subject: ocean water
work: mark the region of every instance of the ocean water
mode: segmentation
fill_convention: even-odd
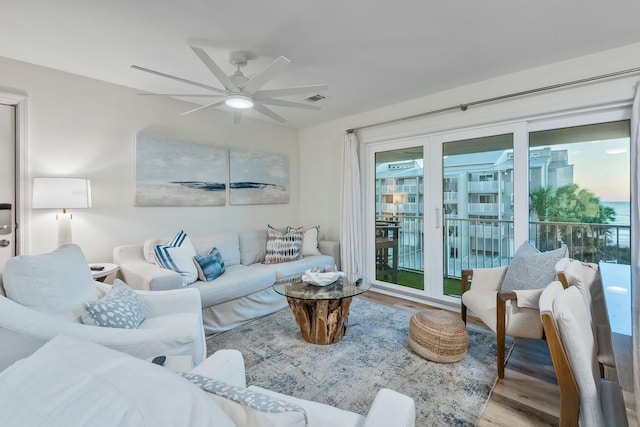
[[[616,220],[611,224],[625,226],[630,226],[630,201],[616,201],[614,202],[601,202],[605,205],[611,207],[615,210],[616,214]],[[619,241],[620,247],[630,247],[630,228],[624,228],[619,230]]]
[[[613,202],[601,202],[606,206],[612,207],[616,213],[616,218],[613,224],[620,225],[630,225],[630,201],[617,201]]]

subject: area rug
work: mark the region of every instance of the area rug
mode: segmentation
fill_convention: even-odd
[[[496,383],[496,336],[469,326],[469,345],[467,354],[462,361],[452,364],[441,364],[424,360],[408,347],[408,327],[412,312],[354,297],[351,307],[346,334],[339,343],[332,345],[316,345],[305,342],[292,314],[288,308],[208,339],[208,353],[227,348],[240,350],[245,358],[247,384],[260,386],[278,392],[326,404],[365,415],[371,405],[378,390],[389,388],[410,396],[416,401],[416,426],[472,426],[476,424]],[[507,355],[511,351],[514,341],[508,340]]]

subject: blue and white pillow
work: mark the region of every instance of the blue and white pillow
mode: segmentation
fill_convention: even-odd
[[[167,245],[157,245],[154,250],[154,257],[157,265],[174,271],[180,274],[184,286],[194,283],[198,278],[198,272],[194,264],[193,259],[196,255],[195,249],[190,239],[184,231],[180,231]]]
[[[266,414],[274,415],[277,417],[271,417],[269,425],[293,425],[291,418],[286,414],[298,415],[295,417],[304,419],[304,424],[308,426],[308,421],[307,414],[304,408],[296,404],[273,398],[262,393],[231,385],[218,380],[196,374],[188,373],[183,373],[182,377],[201,387],[203,390],[225,399],[228,399],[239,404],[244,407]],[[237,417],[240,419],[255,419],[246,414]],[[234,412],[228,415],[234,420]],[[227,409],[231,409],[224,405]]]
[[[102,299],[84,303],[83,308],[82,317],[83,323],[96,326],[131,329],[136,329],[146,317],[147,311],[146,305],[135,292],[119,279],[115,279],[114,283],[109,291]]]
[[[206,255],[197,255],[193,258],[198,274],[198,279],[202,281],[211,281],[222,275],[225,271],[225,266],[223,258],[218,249],[215,247]]]

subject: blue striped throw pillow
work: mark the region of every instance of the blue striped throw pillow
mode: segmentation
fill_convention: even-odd
[[[180,231],[167,245],[157,245],[154,250],[154,255],[157,265],[174,271],[180,274],[184,286],[188,285],[196,281],[198,277],[198,273],[193,261],[193,257],[196,256],[196,251],[188,236],[184,231]]]
[[[218,249],[214,247],[207,255],[197,255],[193,258],[198,274],[199,281],[211,281],[222,275],[225,271],[225,265],[222,257]]]

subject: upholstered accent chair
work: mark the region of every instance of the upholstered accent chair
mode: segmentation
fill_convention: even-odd
[[[600,369],[601,376],[610,379],[617,380],[617,376],[611,331],[601,275],[598,265],[593,263],[585,263],[572,259],[566,258],[559,261],[556,266],[558,280],[562,283],[564,287],[575,286],[580,292],[583,297],[593,332]]]
[[[18,360],[28,356],[58,335],[63,335],[99,344],[144,359],[160,355],[191,356],[192,367],[200,363],[206,358],[206,349],[199,292],[194,289],[150,292],[128,290],[146,307],[134,328],[100,326],[86,318],[83,308],[85,303],[107,302],[103,299],[113,290],[110,285],[94,281],[85,257],[78,246],[69,244],[47,254],[19,256],[8,260],[0,279],[0,371]]]
[[[543,339],[543,328],[539,316],[538,301],[544,287],[554,280],[556,275],[555,266],[558,261],[566,256],[566,247],[546,252],[540,252],[528,242],[524,242],[516,252],[509,266],[463,270],[461,281],[461,317],[466,324],[469,310],[497,334],[497,369],[499,378],[504,379],[505,359],[505,346],[506,336]]]
[[[621,389],[617,381],[601,378],[596,355],[596,344],[591,324],[591,316],[580,291],[576,286],[569,286],[566,290],[561,282],[553,281],[542,293],[540,299],[540,314],[548,344],[560,390],[561,404],[559,427],[575,427],[573,426],[592,427],[611,426],[622,427],[629,426]]]

